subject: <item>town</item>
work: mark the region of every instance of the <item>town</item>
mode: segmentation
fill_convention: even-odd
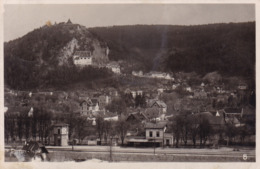
[[[127,77],[136,82],[144,80],[148,85],[119,88],[104,88],[97,90],[59,91],[18,91],[5,88],[5,141],[7,145],[22,144],[25,142],[36,141],[44,145],[60,146],[79,145],[97,146],[98,145],[110,145],[128,147],[151,147],[176,148],[180,147],[207,148],[214,148],[218,149],[221,146],[232,146],[236,145],[255,146],[255,93],[249,89],[249,85],[239,79],[232,79],[232,82],[228,81],[224,82],[221,76],[216,72],[211,73],[202,78],[195,73],[185,73],[181,72],[177,73],[151,72],[145,74],[141,71],[133,71],[132,74],[121,74],[119,63],[113,62],[104,67],[113,72],[115,76],[122,79]],[[91,53],[86,51],[75,52],[74,64],[80,67],[93,66],[91,60]],[[149,81],[152,81],[153,86],[149,86]]]

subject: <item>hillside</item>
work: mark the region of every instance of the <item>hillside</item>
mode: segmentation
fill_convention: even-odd
[[[87,28],[78,24],[73,24],[69,21],[66,23],[62,23],[51,25],[46,25],[29,32],[27,35],[4,44],[4,70],[5,86],[15,89],[33,89],[50,87],[61,88],[65,88],[74,84],[79,84],[89,86],[106,86],[117,85],[112,73],[105,69],[90,67],[80,69],[72,63],[72,57],[75,51],[82,50],[93,51],[93,64],[106,64],[109,60],[120,61],[121,69],[122,73],[130,73],[134,70],[141,70],[144,72],[154,71],[177,72],[195,72],[203,76],[210,72],[219,72],[223,77],[237,76],[247,78],[251,78],[254,82],[255,72],[255,22],[241,23],[217,24],[190,26],[154,25],[144,25],[122,26]],[[109,49],[109,55],[105,54],[108,47]]]
[[[75,51],[91,51],[93,55],[93,64],[103,64],[109,62],[106,52],[107,47],[106,43],[91,33],[83,26],[77,24],[73,24],[69,21],[66,23],[61,23],[53,25],[46,25],[40,28],[34,30],[22,37],[4,44],[4,67],[5,85],[11,88],[18,89],[32,89],[42,87],[52,86],[57,87],[80,81],[93,80],[93,78],[103,78],[107,76],[106,70],[100,70],[96,68],[90,68],[80,69],[75,67],[73,63],[73,55]]]
[[[154,25],[117,26],[93,28],[88,30],[97,35],[106,41],[111,51],[108,59],[115,60],[124,60],[130,63],[133,63],[129,69],[141,69],[145,71],[155,70],[170,71],[176,72],[179,71],[184,71],[188,72],[195,71],[198,73],[203,74],[214,71],[220,71],[223,75],[234,76],[250,76],[254,75],[255,69],[255,22],[251,22],[247,23],[212,24],[209,25],[189,26]]]

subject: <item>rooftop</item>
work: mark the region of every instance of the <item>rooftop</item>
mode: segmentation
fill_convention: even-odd
[[[242,108],[225,108],[224,111],[226,113],[230,113],[235,114],[233,113],[237,114],[240,114],[242,112]]]
[[[83,57],[91,57],[91,52],[89,51],[76,51],[74,54],[74,56]]]
[[[148,129],[162,129],[167,126],[167,122],[165,121],[159,121],[161,122],[154,123],[150,123],[150,122],[145,124],[145,128]]]
[[[64,123],[57,123],[52,126],[59,127],[65,127],[70,126],[68,124]]]

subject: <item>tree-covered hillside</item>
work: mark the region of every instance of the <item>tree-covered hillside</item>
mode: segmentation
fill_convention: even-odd
[[[29,89],[33,89],[49,87],[65,87],[70,84],[79,82],[88,83],[92,83],[97,79],[105,79],[112,74],[107,69],[91,68],[88,67],[84,69],[77,68],[73,63],[73,59],[72,58],[75,51],[91,51],[93,56],[93,63],[99,64],[104,62],[108,62],[108,58],[105,51],[107,47],[105,42],[91,33],[83,26],[69,22],[65,23],[61,23],[53,25],[46,25],[40,28],[34,30],[22,37],[6,43],[4,45],[4,71],[5,85],[11,88],[20,90]]]
[[[33,31],[22,37],[4,44],[4,71],[5,85],[11,88],[18,89],[33,89],[41,87],[65,86],[69,84],[84,82],[88,80],[91,84],[95,78],[106,79],[111,74],[105,69],[101,71],[95,68],[88,68],[84,70],[75,68],[72,58],[74,52],[78,50],[87,50],[93,52],[93,62],[100,64],[105,64],[110,60],[120,61],[121,69],[122,73],[131,73],[132,70],[140,70],[147,72],[152,70],[170,72],[195,72],[203,76],[210,72],[218,72],[224,76],[239,76],[254,79],[255,75],[255,22],[241,23],[216,24],[192,26],[148,25],[120,26],[108,27],[86,28],[80,25],[69,22],[52,25],[46,25]],[[106,54],[107,45],[110,50],[108,57]],[[99,83],[105,83],[105,80]]]
[[[135,63],[132,69],[142,69],[146,71],[152,70],[177,71],[184,71],[188,72],[193,71],[203,74],[214,71],[218,71],[225,75],[232,75],[247,76],[254,75],[255,69],[255,22],[251,22],[247,23],[212,24],[208,25],[188,26],[154,25],[119,26],[94,28],[88,29],[93,33],[97,35],[106,41],[111,50],[110,59],[115,60],[126,60],[131,63]]]

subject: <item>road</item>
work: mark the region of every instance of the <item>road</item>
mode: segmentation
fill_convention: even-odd
[[[190,148],[164,148],[158,147],[160,148],[155,148],[154,152],[154,148],[139,148],[125,147],[113,146],[112,149],[113,153],[120,154],[152,154],[155,152],[155,154],[160,155],[160,154],[164,155],[168,155],[189,156],[216,156],[235,157],[242,158],[245,153],[248,157],[255,157],[255,149],[251,148],[239,148],[239,151],[233,151],[233,148],[222,147],[218,149],[210,149],[204,148],[206,149]],[[102,153],[109,153],[110,147],[108,146],[74,146],[74,151],[77,152]],[[72,151],[72,146],[65,146],[61,147],[53,146],[47,146],[46,148],[50,151]]]

